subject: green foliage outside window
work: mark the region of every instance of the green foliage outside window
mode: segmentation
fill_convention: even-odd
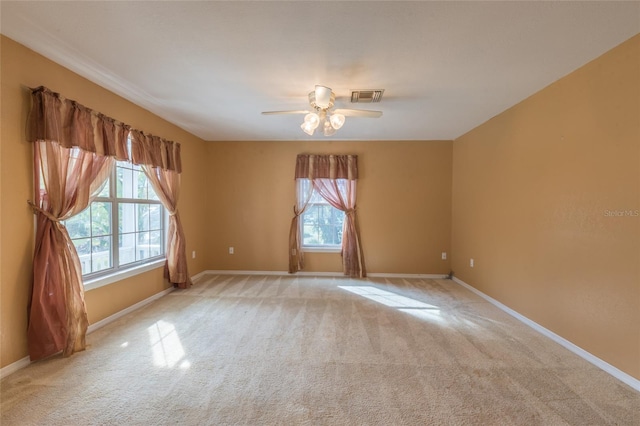
[[[303,216],[303,245],[310,246],[339,246],[342,242],[342,237],[344,217],[344,213],[328,204],[318,204],[309,205]]]

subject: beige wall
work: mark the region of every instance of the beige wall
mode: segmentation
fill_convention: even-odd
[[[208,147],[208,162],[211,166],[208,177],[208,224],[209,255],[207,263],[211,269],[287,271],[288,267],[288,238],[294,203],[295,189],[293,177],[296,155],[300,153],[356,154],[359,158],[359,175],[357,199],[358,213],[366,265],[369,272],[426,274],[449,273],[449,261],[441,261],[441,251],[450,251],[452,141],[379,141],[375,142],[305,141],[301,142],[209,142]],[[306,253],[306,271],[342,271],[340,254]],[[235,247],[235,254],[228,255],[228,246]]]
[[[181,143],[183,158],[182,191],[179,207],[186,234],[188,252],[196,250],[199,255],[194,261],[189,255],[189,270],[192,275],[205,269],[206,239],[201,231],[205,225],[206,215],[202,208],[205,188],[199,172],[206,167],[205,142],[131,103],[96,85],[3,36],[1,40],[1,86],[0,197],[0,275],[1,333],[0,366],[3,367],[26,356],[27,306],[31,276],[34,230],[33,216],[25,202],[32,197],[32,147],[26,140],[24,132],[29,105],[28,87],[46,86],[93,109],[145,131]],[[89,320],[93,323],[168,288],[160,268],[117,283],[87,292],[86,297]]]
[[[453,205],[453,268],[456,276],[513,309],[632,376],[640,379],[640,183],[640,39],[639,35],[480,126],[454,142]],[[629,215],[612,217],[607,211],[627,211]],[[475,268],[469,268],[469,258],[475,258]]]

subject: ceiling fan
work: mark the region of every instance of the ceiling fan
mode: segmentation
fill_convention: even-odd
[[[333,109],[335,99],[335,95],[330,87],[316,85],[314,91],[310,92],[308,96],[310,105],[313,110],[297,110],[275,111],[266,111],[261,113],[264,115],[289,114],[306,114],[303,122],[300,126],[304,132],[311,136],[320,125],[325,136],[331,136],[344,125],[346,116],[373,118],[378,118],[382,116],[382,111],[363,110],[353,109]]]

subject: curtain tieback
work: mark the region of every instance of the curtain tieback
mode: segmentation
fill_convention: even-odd
[[[60,219],[53,216],[51,213],[44,210],[38,206],[33,202],[31,200],[27,200],[28,203],[32,209],[33,213],[35,214],[40,213],[44,215],[46,217],[53,222],[58,223],[60,222]]]
[[[349,209],[345,210],[345,214],[350,215],[351,215],[355,214],[356,210],[355,206],[353,209]]]

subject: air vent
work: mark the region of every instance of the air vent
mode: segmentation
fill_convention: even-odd
[[[351,95],[351,103],[373,103],[380,102],[385,89],[380,89],[378,90],[352,90]]]

